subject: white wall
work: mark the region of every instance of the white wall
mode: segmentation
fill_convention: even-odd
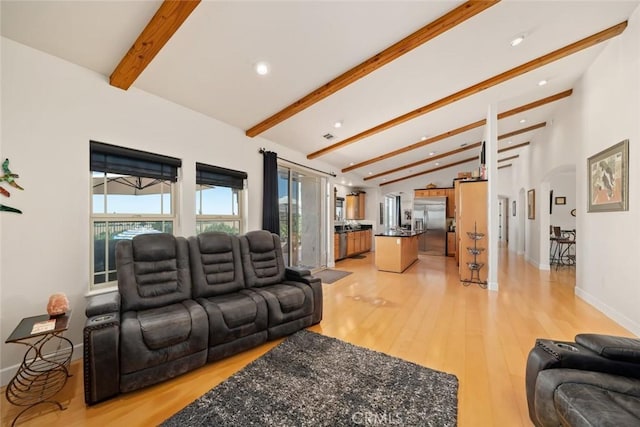
[[[574,86],[573,95],[558,110],[551,125],[546,128],[521,155],[514,172],[513,196],[522,190],[536,189],[536,220],[525,219],[525,257],[535,265],[544,267],[546,254],[540,242],[548,243],[550,217],[548,213],[548,190],[554,188],[554,196],[563,196],[555,186],[554,171],[576,170],[575,198],[577,239],[576,294],[599,309],[635,334],[640,336],[640,313],[637,309],[640,293],[634,266],[639,256],[640,228],[636,227],[640,219],[639,203],[640,187],[634,184],[638,182],[640,165],[640,150],[635,149],[640,137],[640,8],[634,12],[624,33],[610,41],[585,74]],[[587,158],[624,139],[630,139],[629,185],[629,210],[625,212],[587,213]],[[567,201],[566,210],[570,211],[572,207],[570,184],[566,183]],[[525,206],[518,203],[518,214],[526,214]],[[554,204],[554,211],[562,208]]]
[[[638,261],[640,236],[640,185],[640,151],[638,147],[640,135],[640,7],[632,15],[625,33],[612,40],[590,68],[576,88],[582,100],[579,110],[580,121],[583,130],[578,148],[579,157],[577,168],[577,229],[578,233],[576,293],[636,334],[640,336],[640,312],[637,307],[640,300],[640,286],[635,265]],[[629,180],[629,210],[625,212],[587,213],[587,181],[586,164],[589,157],[625,139],[630,139]]]
[[[248,172],[248,230],[261,228],[262,172],[262,156],[258,152],[260,146],[275,151],[281,156],[323,170],[331,170],[324,162],[306,160],[305,156],[261,138],[248,139],[243,131],[136,89],[124,91],[109,86],[106,77],[6,39],[2,38],[1,53],[2,101],[2,158],[8,157],[25,191],[13,190],[9,205],[22,209],[24,215],[0,213],[0,234],[1,336],[7,338],[21,318],[45,313],[49,294],[62,291],[68,296],[73,314],[68,336],[76,345],[81,344],[86,294],[89,280],[90,252],[89,218],[90,208],[89,139],[181,158],[183,163],[179,185],[178,209],[181,220],[176,227],[176,234],[191,235],[195,229],[195,161],[241,170]],[[24,349],[19,345],[3,344],[1,354],[2,384],[6,383],[15,366],[21,359]],[[75,357],[81,357],[81,351],[76,351]]]

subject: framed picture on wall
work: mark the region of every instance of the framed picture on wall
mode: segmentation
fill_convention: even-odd
[[[532,219],[531,220],[535,219],[535,189],[532,189],[527,192],[527,213],[528,219]]]
[[[629,141],[628,138],[588,158],[588,175],[589,179],[588,198],[588,212],[628,211],[628,187],[629,183],[628,178],[628,163]]]

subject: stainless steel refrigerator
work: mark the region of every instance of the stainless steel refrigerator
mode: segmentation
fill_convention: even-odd
[[[418,198],[414,199],[414,219],[416,225],[421,225],[425,232],[419,236],[419,251],[429,255],[437,255],[446,256],[446,197],[430,197],[428,198]],[[419,231],[417,227],[415,231]]]

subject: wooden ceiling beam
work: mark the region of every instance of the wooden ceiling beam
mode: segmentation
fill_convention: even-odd
[[[501,149],[498,150],[498,153],[506,152],[507,151],[524,147],[529,145],[531,141],[527,141],[527,142],[519,144]]]
[[[555,101],[563,99],[572,95],[573,89],[569,89],[564,91],[535,101],[528,104],[523,105],[502,113],[498,114],[498,119],[502,119],[508,117],[519,114],[526,111],[542,106]]]
[[[431,162],[457,154],[470,149],[478,148],[481,146],[481,142],[476,142],[476,143],[444,153],[426,158],[409,164],[398,167],[363,178],[364,181],[373,179],[413,167],[426,163]],[[504,139],[516,135],[528,132],[532,130],[537,129],[546,125],[546,121],[532,126],[504,134],[497,137],[498,140]],[[517,155],[503,160],[505,160],[514,158],[519,156]]]
[[[500,170],[499,169],[507,168],[512,166],[512,164],[508,164],[500,166],[496,169]]]
[[[482,142],[479,142],[460,148],[438,155],[434,156],[424,159],[405,165],[369,176],[365,177],[363,180],[365,181],[378,178],[382,176],[397,172],[426,163],[439,160],[471,149],[480,148]]]
[[[546,126],[546,122],[542,122],[522,129],[517,130],[498,136],[498,140],[509,138],[513,136],[514,136],[532,131]]]
[[[307,155],[307,159],[313,159],[351,144],[440,108],[480,92],[516,77],[598,44],[622,33],[627,26],[627,21],[623,22],[542,56],[471,86],[419,108],[347,138],[344,140]]]
[[[362,162],[343,168],[340,172],[345,173],[389,158],[427,145],[450,137],[481,126],[486,125],[486,119],[481,120],[444,133],[393,151]],[[546,97],[501,113],[497,116],[499,120],[508,117],[524,112],[567,97],[572,94],[572,88],[565,91]]]
[[[519,155],[516,155],[508,157],[501,159],[499,159],[498,162],[501,162],[510,160],[514,159],[519,158]]]
[[[490,7],[496,4],[501,0],[494,0],[490,1],[468,1],[384,50],[380,52],[325,84],[266,119],[247,130],[246,135],[250,137],[254,137],[262,133],[329,96],[416,48]]]
[[[127,90],[139,76],[197,6],[201,0],[165,0],[110,76],[110,85]]]
[[[438,171],[444,169],[459,165],[465,163],[476,160],[478,160],[478,156],[474,156],[463,160],[449,164],[441,166],[425,171],[417,173],[404,177],[389,181],[384,182],[380,184],[380,186],[389,185],[389,184],[412,178],[418,176]]]
[[[478,127],[482,126],[486,123],[485,119],[466,125],[426,139],[393,151],[376,157],[344,168],[340,171],[343,173],[369,165],[398,155],[430,144],[456,135]]]

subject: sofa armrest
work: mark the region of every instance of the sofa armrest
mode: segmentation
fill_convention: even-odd
[[[321,278],[312,276],[309,270],[289,267],[285,268],[285,279],[291,281],[305,283],[311,287],[314,297],[314,307],[312,319],[312,324],[318,323],[322,320],[323,308],[323,295]]]
[[[640,339],[636,339],[616,336],[596,334],[580,334],[575,337],[577,343],[593,351],[603,357],[608,359],[615,360],[624,361],[632,363],[640,363]]]
[[[85,312],[86,317],[89,318],[100,315],[109,313],[118,312],[120,311],[120,296],[119,292],[116,291],[107,293],[95,295],[88,297]]]
[[[286,267],[285,270],[285,276],[287,280],[301,281],[298,279],[300,279],[307,276],[311,276],[311,274],[310,270],[296,267]]]
[[[86,321],[83,333],[84,392],[86,405],[92,405],[116,395],[120,392],[119,338],[120,332],[120,315],[117,311],[91,317]]]

